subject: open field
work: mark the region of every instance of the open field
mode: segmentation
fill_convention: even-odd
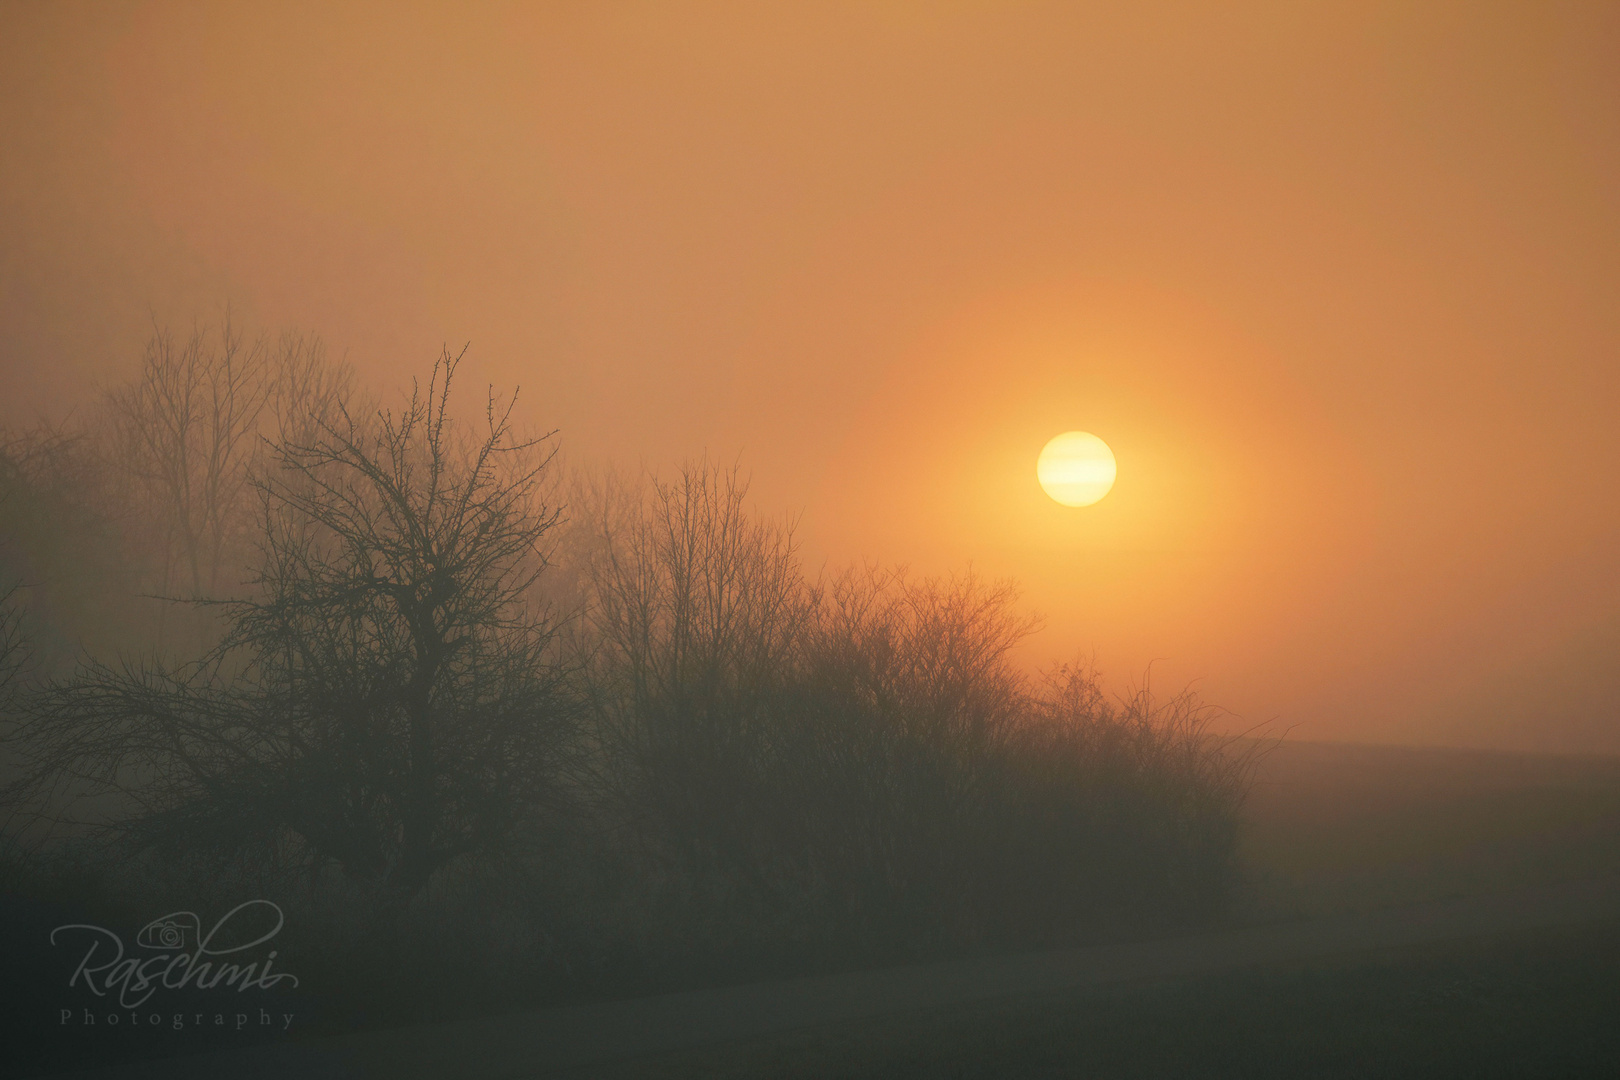
[[[1282,747],[1265,761],[1249,809],[1244,851],[1249,880],[1231,926],[1190,937],[846,975],[495,1017],[414,1031],[366,1033],[191,1062],[192,1076],[254,1064],[266,1075],[533,1077],[1110,1076],[1606,1075],[1620,1056],[1613,1018],[1620,996],[1620,768],[1610,760],[1300,743]],[[172,1061],[145,1075],[180,1075]]]
[[[825,1028],[727,1046],[647,1057],[555,1075],[608,1080],[772,1077],[785,1080],[949,1077],[958,1080],[1000,1078],[1353,1077],[1612,1077],[1620,1061],[1620,920],[1603,923],[1275,965],[1098,994],[1054,994]]]
[[[1246,806],[1241,857],[1248,877],[1243,900],[1249,919],[1301,918],[1453,898],[1577,884],[1620,876],[1620,759],[1285,741],[1262,764]]]

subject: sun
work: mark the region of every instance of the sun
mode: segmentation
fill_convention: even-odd
[[[1088,432],[1070,431],[1052,438],[1041,451],[1037,464],[1037,477],[1042,488],[1052,499],[1064,505],[1077,507],[1090,505],[1102,499],[1110,490],[1115,482],[1117,469],[1114,454],[1103,440]]]

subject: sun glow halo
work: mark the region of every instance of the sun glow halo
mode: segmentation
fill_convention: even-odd
[[[1091,505],[1104,497],[1114,485],[1117,471],[1116,460],[1110,448],[1100,438],[1087,432],[1071,431],[1052,438],[1042,450],[1037,463],[1037,477],[1042,488],[1052,499],[1064,505],[1077,507]]]

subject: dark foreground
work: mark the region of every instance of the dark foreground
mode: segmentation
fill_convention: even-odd
[[[1269,761],[1251,802],[1245,861],[1255,876],[1249,914],[1224,930],[1181,938],[820,977],[473,1019],[447,1025],[287,1042],[137,1065],[95,1076],[164,1077],[613,1078],[740,1077],[1620,1077],[1620,761],[1306,745],[1287,747]]]
[[[404,1078],[633,1077],[1142,1076],[1613,1075],[1620,1063],[1620,882],[1581,888],[1434,904],[1161,940],[951,962],[563,1008],[169,1060],[102,1075],[166,1077],[373,1077]]]
[[[1620,919],[1599,924],[1367,954],[1302,965],[1288,964],[1125,991],[1112,996],[1052,995],[988,1008],[943,1010],[912,1018],[837,1027],[743,1044],[640,1059],[563,1075],[610,1078],[902,1078],[1101,1077],[1114,1078],[1415,1077],[1609,1077],[1620,1075]]]

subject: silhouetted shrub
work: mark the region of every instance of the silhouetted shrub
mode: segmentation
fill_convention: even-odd
[[[1015,664],[1011,650],[1036,624],[1016,611],[1013,589],[968,577],[919,581],[869,568],[815,583],[804,577],[788,525],[752,520],[745,511],[745,488],[736,475],[700,463],[636,496],[619,488],[593,505],[601,528],[591,548],[591,683],[608,796],[601,805],[627,850],[679,911],[670,934],[696,949],[777,942],[913,955],[986,943],[1026,944],[1083,938],[1131,924],[1207,917],[1221,908],[1233,862],[1237,815],[1247,784],[1249,757],[1209,730],[1213,713],[1188,692],[1158,703],[1145,688],[1123,701],[1109,701],[1089,670],[1065,666],[1033,685]]]

